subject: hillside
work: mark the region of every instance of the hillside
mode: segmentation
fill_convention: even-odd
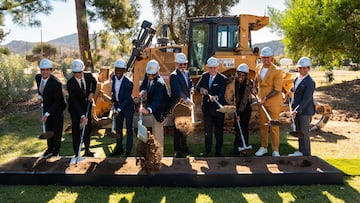
[[[284,45],[282,41],[283,40],[273,40],[275,41],[271,41],[263,43],[254,44],[253,47],[259,47],[260,49],[260,51],[263,47],[267,46],[271,48],[272,48],[274,55],[277,56],[281,54],[284,54]]]
[[[57,38],[46,42],[55,46],[62,51],[68,52],[69,51],[78,49],[78,40],[77,33]],[[36,44],[41,43],[39,42],[30,42],[14,40],[4,46],[9,48],[10,51],[14,53],[23,55],[27,53],[31,53],[31,51]],[[259,47],[260,49],[266,46],[268,46],[272,48],[275,56],[282,54],[284,54],[284,45],[281,40],[275,40],[277,41],[273,41],[262,43],[254,44],[253,47]]]

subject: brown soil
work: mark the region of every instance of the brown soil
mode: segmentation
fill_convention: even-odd
[[[172,173],[186,173],[195,174],[218,173],[233,173],[238,174],[253,173],[269,173],[300,172],[331,171],[335,169],[317,157],[247,157],[201,158],[196,157],[184,158],[178,158],[166,157],[161,160],[161,169],[157,173],[165,174]],[[76,165],[69,165],[71,158],[63,157],[54,157],[47,159],[43,159],[35,157],[20,157],[1,166],[0,171],[23,172],[39,173],[44,172],[50,172],[72,174],[125,174],[129,175],[136,174],[149,174],[143,171],[140,166],[136,166],[136,157],[122,158],[94,158],[88,157],[81,161]]]

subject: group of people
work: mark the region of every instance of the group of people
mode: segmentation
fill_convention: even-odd
[[[160,66],[156,60],[151,60],[147,63],[145,76],[140,86],[139,96],[141,101],[146,100],[145,105],[139,111],[146,115],[150,114],[152,121],[151,125],[152,133],[161,146],[160,152],[163,156],[164,136],[164,130],[163,126],[167,115],[180,100],[184,101],[193,108],[192,94],[197,90],[202,96],[202,106],[205,140],[205,149],[201,156],[209,156],[212,150],[213,133],[215,137],[215,156],[222,157],[224,118],[225,114],[217,110],[226,104],[225,97],[227,78],[219,72],[219,60],[211,56],[207,61],[208,71],[202,75],[196,85],[193,84],[188,71],[188,61],[185,53],[177,53],[175,57],[175,69],[170,76],[170,91],[159,72]],[[241,154],[238,147],[249,146],[249,132],[248,127],[250,119],[252,95],[256,95],[259,105],[263,105],[272,119],[278,119],[282,103],[282,71],[272,63],[272,48],[266,47],[261,50],[261,63],[257,65],[255,79],[251,80],[248,75],[250,70],[247,64],[240,64],[237,68],[233,84],[235,89],[234,100],[236,111],[233,122],[239,122],[241,129],[236,128],[234,144],[234,153]],[[85,156],[91,156],[95,154],[90,151],[91,107],[97,83],[96,79],[89,73],[84,72],[85,66],[81,60],[77,59],[72,62],[71,67],[73,75],[67,82],[68,98],[68,107],[72,124],[72,135],[74,155],[78,156],[81,133],[81,125],[85,126],[84,136]],[[53,66],[51,61],[47,59],[42,59],[39,64],[40,72],[36,77],[38,87],[39,101],[43,104],[44,112],[42,119],[46,124],[46,130],[54,131],[54,137],[47,139],[48,148],[43,155],[46,157],[59,155],[60,149],[63,125],[63,112],[66,106],[62,90],[61,84],[57,78],[51,74]],[[116,131],[119,136],[116,141],[116,146],[109,156],[125,155],[130,156],[133,144],[133,121],[135,110],[135,103],[132,96],[133,82],[123,74],[126,72],[126,62],[122,59],[117,59],[114,64],[114,73],[112,77],[112,92],[113,112],[116,118]],[[311,59],[303,57],[297,63],[299,73],[291,90],[294,94],[292,101],[293,115],[295,117],[296,129],[304,133],[304,137],[299,139],[299,150],[289,155],[294,156],[311,156],[309,128],[311,118],[315,111],[313,96],[315,84],[308,73],[311,66]],[[279,126],[267,126],[268,118],[264,111],[259,110],[260,120],[261,147],[256,151],[255,156],[262,156],[268,152],[268,135],[270,130],[272,156],[280,156],[279,149]],[[174,126],[173,143],[176,157],[192,154],[187,144],[187,136]],[[123,128],[124,120],[126,127],[126,146],[124,152],[123,145]]]

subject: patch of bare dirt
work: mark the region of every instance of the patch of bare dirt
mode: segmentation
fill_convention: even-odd
[[[317,102],[331,105],[333,112],[332,116],[331,116],[330,120],[337,121],[351,121],[356,122],[360,121],[360,107],[359,103],[360,99],[360,79],[349,81],[345,81],[339,84],[329,85],[331,86],[325,86],[317,88],[314,94],[315,100]]]

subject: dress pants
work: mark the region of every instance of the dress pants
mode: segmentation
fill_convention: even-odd
[[[208,111],[203,111],[203,116],[205,131],[205,151],[207,152],[211,152],[212,144],[212,135],[214,131],[215,133],[216,146],[215,147],[216,153],[222,153],[223,137],[224,118],[224,114],[216,111],[215,112],[210,110]]]
[[[126,126],[126,152],[131,152],[133,144],[133,114],[125,116],[123,112],[121,112],[117,115],[116,120],[116,132],[121,136],[115,141],[117,142],[116,149],[121,148],[122,148],[123,134],[123,126],[124,120],[125,118]]]
[[[299,151],[303,153],[303,156],[311,156],[310,134],[310,124],[312,116],[310,115],[301,115],[297,114],[295,118],[295,120],[296,130],[304,133],[304,137],[302,138],[298,138],[299,150]]]
[[[261,142],[261,146],[265,148],[269,147],[268,146],[268,131],[270,127],[271,141],[271,143],[272,151],[277,151],[279,152],[280,137],[279,130],[279,126],[270,126],[264,125],[269,121],[261,106],[259,106],[260,126]],[[274,105],[272,106],[265,106],[266,109],[270,115],[273,120],[278,120],[279,118],[281,107],[280,105]]]

